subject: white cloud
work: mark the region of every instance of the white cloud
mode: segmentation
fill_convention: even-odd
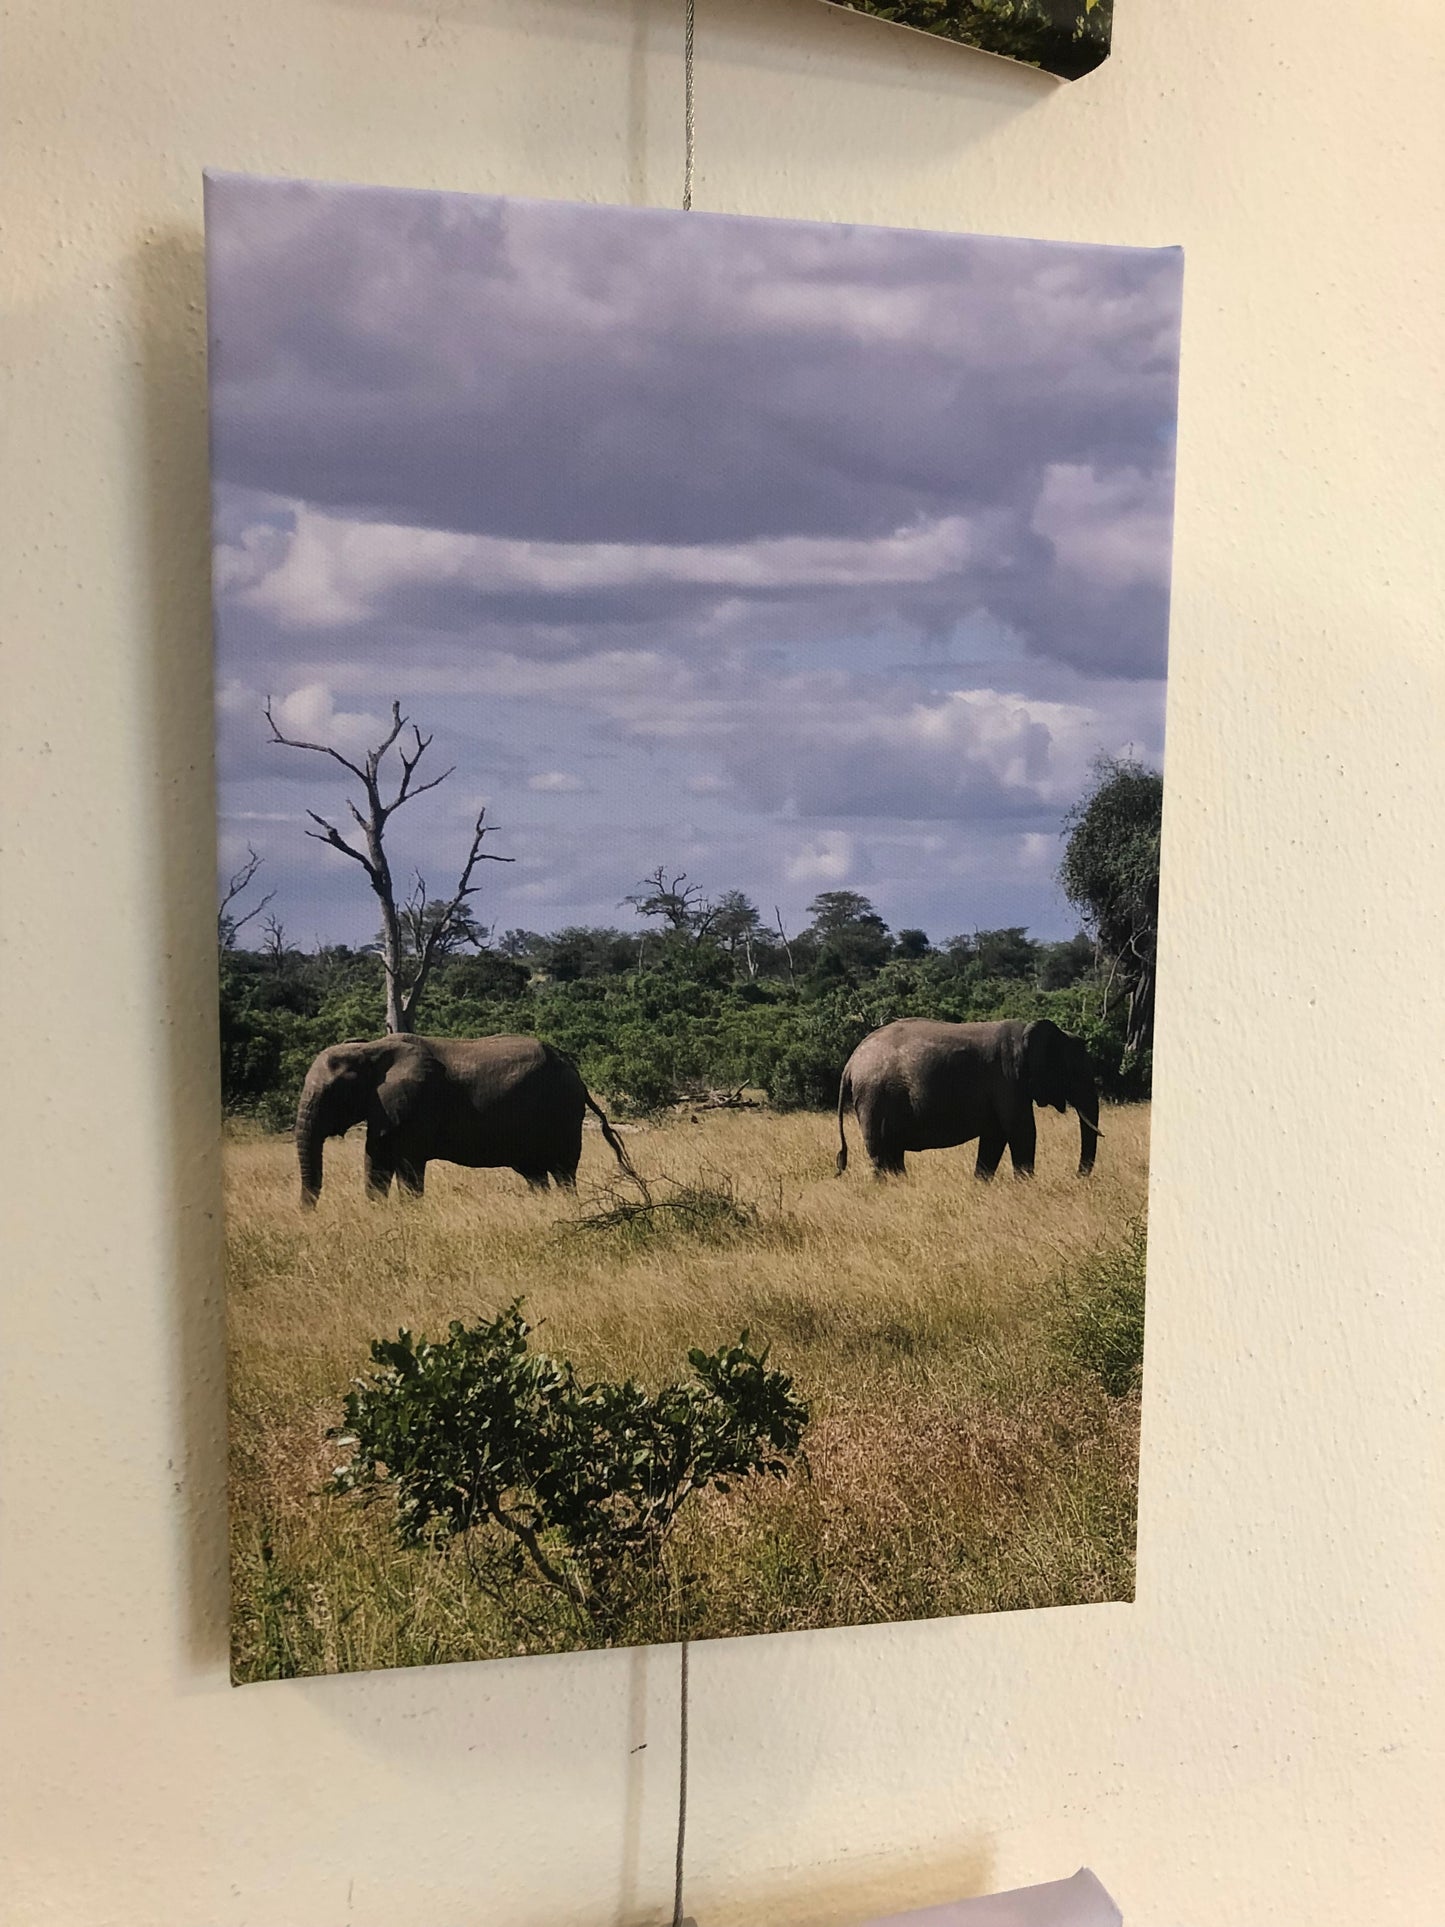
[[[598,708],[598,713],[628,713],[644,696],[670,694],[679,701],[695,684],[695,672],[677,658],[650,650],[610,650],[562,658],[531,658],[503,650],[478,650],[467,661],[408,659],[405,672],[407,688],[416,699],[474,697],[501,700],[539,701]],[[393,663],[372,664],[361,660],[336,664],[330,674],[334,685],[345,691],[372,695],[388,691],[395,685],[397,670]],[[303,665],[304,674],[320,665]]]
[[[217,579],[224,594],[288,628],[339,628],[361,623],[392,593],[429,587],[467,590],[478,595],[581,594],[676,585],[728,593],[790,592],[925,584],[960,572],[978,552],[974,526],[961,514],[920,522],[880,537],[772,537],[734,544],[570,543],[519,540],[338,517],[296,503],[290,530],[267,524],[246,529],[235,543],[217,548]]]
[[[479,698],[557,704],[573,744],[580,725],[625,755],[628,743],[650,745],[664,760],[683,759],[675,780],[687,795],[726,796],[741,807],[824,818],[978,819],[1006,808],[1062,812],[1081,794],[1098,751],[1115,749],[1130,732],[1101,708],[989,687],[942,689],[920,695],[916,684],[847,670],[780,673],[745,652],[694,663],[646,650],[604,652],[557,661],[483,652],[470,663],[407,671],[412,700]],[[349,664],[342,681],[353,691],[381,695],[391,671]],[[531,789],[559,788],[560,770],[530,779]]]
[[[657,742],[698,744],[730,775],[729,787],[767,809],[789,808],[802,815],[904,817],[975,814],[1004,794],[1020,805],[1064,808],[1079,794],[1101,740],[1100,715],[1084,705],[1039,700],[996,689],[960,689],[918,698],[869,676],[824,672],[762,679],[742,664],[731,673],[712,672],[633,692],[624,703],[598,693],[595,704],[628,734]]]
[[[254,589],[285,562],[288,544],[287,529],[272,522],[258,522],[244,529],[234,541],[217,543],[213,553],[213,578],[218,595],[243,595]]]
[[[1164,585],[1168,579],[1171,531],[1171,488],[1168,472],[1127,469],[1101,475],[1088,465],[1054,464],[1047,468],[1033,514],[1033,527],[1053,543],[1058,560],[1085,580],[1113,589],[1140,582]]]
[[[560,771],[547,771],[528,778],[527,786],[530,791],[542,793],[580,793],[587,787],[580,778],[573,774]]]
[[[790,882],[812,884],[836,884],[844,882],[854,873],[855,857],[855,841],[849,833],[831,830],[806,843],[785,865],[785,875]]]
[[[373,713],[338,711],[331,686],[321,681],[314,681],[301,686],[273,704],[273,713],[281,733],[287,737],[332,747],[354,757],[375,748],[386,736],[391,724]]]
[[[257,702],[255,692],[239,678],[228,678],[218,682],[216,694],[216,710],[221,717],[247,717],[255,713]]]

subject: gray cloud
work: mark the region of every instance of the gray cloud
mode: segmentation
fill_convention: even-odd
[[[1038,650],[1075,657],[1097,637],[1116,666],[1157,674],[1163,659],[1161,596],[1094,589],[1089,620],[1060,625],[1058,605],[1074,606],[1047,538],[1031,525],[1051,467],[1081,465],[1148,476],[1167,503],[1174,401],[1179,259],[1175,254],[742,220],[417,193],[380,193],[222,179],[211,183],[211,277],[217,476],[361,520],[551,543],[723,544],[790,536],[881,536],[948,516],[992,511],[1001,526],[999,554],[977,577]],[[1150,559],[1156,578],[1168,567],[1164,542]]]
[[[1099,749],[1161,753],[1179,287],[1177,254],[225,179],[208,188],[223,810],[232,843],[248,822],[279,852],[288,824],[334,802],[324,769],[267,743],[258,708],[266,693],[307,705],[337,729],[363,730],[398,695],[437,736],[434,756],[459,774],[405,826],[418,857],[439,874],[466,797],[490,793],[526,859],[487,881],[499,904],[598,914],[687,839],[710,884],[772,889],[793,904],[840,876],[919,900],[903,919],[969,925],[947,892],[969,889],[1067,921],[1041,858]],[[286,889],[332,920],[356,891],[333,854],[287,842]]]

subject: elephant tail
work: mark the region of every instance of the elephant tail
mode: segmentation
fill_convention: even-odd
[[[645,1182],[634,1166],[621,1138],[615,1131],[602,1109],[584,1087],[584,1099],[588,1109],[592,1111],[599,1121],[605,1141],[612,1150],[623,1173],[646,1191]]]
[[[837,1113],[840,1145],[835,1168],[836,1175],[841,1176],[846,1172],[848,1161],[848,1148],[844,1125],[845,1116],[852,1100],[852,1087],[846,1067],[840,1081]]]

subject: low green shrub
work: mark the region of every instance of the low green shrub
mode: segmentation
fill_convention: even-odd
[[[767,1353],[749,1350],[748,1334],[713,1353],[690,1349],[691,1380],[648,1392],[633,1380],[584,1382],[570,1364],[533,1351],[519,1300],[493,1318],[468,1327],[454,1320],[444,1341],[415,1340],[409,1331],[370,1346],[375,1370],[347,1395],[343,1425],[331,1434],[352,1451],[330,1480],[333,1493],[393,1499],[400,1540],[414,1547],[461,1539],[475,1580],[497,1594],[526,1575],[566,1599],[599,1629],[616,1621],[642,1586],[657,1579],[666,1535],[689,1496],[752,1476],[785,1477],[810,1417],[787,1375],[767,1368]]]
[[[658,1049],[633,1048],[599,1053],[594,1062],[592,1078],[608,1095],[609,1102],[618,1115],[637,1118],[654,1117],[674,1106],[681,1096],[679,1081],[668,1053]]]

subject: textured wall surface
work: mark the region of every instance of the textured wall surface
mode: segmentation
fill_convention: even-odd
[[[717,1644],[696,1651],[691,1906],[705,1927],[818,1927],[1096,1866],[1136,1926],[1425,1923],[1445,1908],[1445,1400],[1441,778],[1445,733],[1442,597],[1445,23],[1434,0],[1124,0],[1110,64],[1072,89],[803,0],[700,0],[697,204],[720,209],[1187,247],[1187,276],[1139,1603]],[[676,1652],[602,1654],[229,1689],[225,1671],[223,1342],[219,1295],[200,171],[201,166],[622,202],[676,202],[680,165],[679,0],[10,0],[3,75],[5,246],[3,1175],[0,1920],[21,1927],[636,1927],[668,1917]]]

